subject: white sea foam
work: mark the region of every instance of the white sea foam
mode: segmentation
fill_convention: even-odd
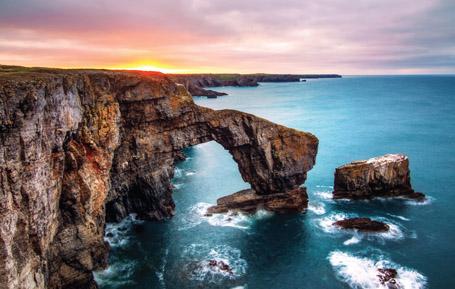
[[[120,288],[129,284],[131,284],[131,279],[137,265],[137,263],[133,261],[127,262],[116,262],[112,264],[107,268],[105,270],[101,271],[94,272],[94,278],[98,285],[113,286]]]
[[[215,226],[232,227],[242,229],[248,229],[255,221],[271,217],[274,214],[265,210],[259,210],[254,214],[245,214],[238,212],[234,212],[236,213],[231,212],[220,214],[214,214],[211,216],[206,216],[204,217],[210,225]]]
[[[131,229],[133,225],[142,223],[143,221],[137,219],[135,214],[131,214],[118,223],[108,223],[106,226],[104,239],[108,242],[111,247],[124,247],[130,242],[131,238]]]
[[[316,214],[317,215],[322,215],[326,213],[325,207],[323,203],[310,203],[308,206],[308,210]]]
[[[406,201],[405,201],[407,205],[420,206],[431,205],[434,200],[434,198],[427,196],[424,201],[409,200],[408,198]]]
[[[321,192],[316,192],[313,194],[321,199],[326,200],[333,200],[333,197],[331,192],[325,191],[319,191]]]
[[[192,171],[187,171],[186,173],[185,171],[185,176],[191,176],[196,174],[196,172]]]
[[[182,169],[181,169],[177,167],[176,167],[174,171],[174,177],[177,178],[181,178],[182,176]]]
[[[161,265],[159,271],[156,271],[155,273],[160,283],[161,287],[162,288],[166,288],[166,285],[164,279],[164,275],[167,262],[167,258],[169,251],[169,249],[166,249],[165,252],[162,264]]]
[[[317,224],[324,232],[329,233],[339,233],[343,231],[339,228],[333,225],[334,222],[349,218],[356,217],[353,215],[342,213],[336,213],[320,219],[319,219]]]
[[[330,253],[328,258],[335,271],[338,278],[349,285],[351,288],[360,289],[388,289],[387,284],[381,284],[381,283],[378,277],[378,269],[383,268],[393,268],[397,270],[397,278],[395,278],[401,289],[420,289],[425,288],[427,281],[425,276],[414,270],[403,267],[393,263],[381,257],[377,260],[355,256],[341,251],[334,251]]]
[[[181,187],[182,189],[183,184],[181,183],[174,183],[172,184],[174,188],[174,189],[179,190]]]
[[[388,215],[397,219],[399,219],[403,221],[410,221],[410,219],[403,216],[391,214],[389,213]]]
[[[274,214],[265,210],[259,210],[254,214],[247,214],[230,212],[219,214],[213,214],[210,216],[206,216],[207,209],[214,204],[200,202],[191,207],[187,214],[185,214],[185,218],[182,220],[184,224],[179,230],[185,230],[196,226],[200,224],[204,221],[213,226],[231,227],[241,229],[248,229],[255,221],[271,217]]]
[[[362,237],[357,235],[355,235],[353,236],[349,239],[343,242],[343,244],[347,246],[350,245],[356,244],[361,242]]]
[[[185,266],[185,270],[190,274],[189,278],[192,280],[217,283],[222,280],[227,278],[230,279],[236,279],[246,274],[247,270],[247,263],[241,256],[241,251],[226,245],[221,245],[213,247],[206,244],[191,244],[184,249],[183,257],[187,263]],[[210,266],[211,259],[217,262],[222,262],[228,265],[231,271],[223,270],[217,266]]]
[[[323,185],[318,185],[315,187],[319,188],[323,188],[326,189],[333,190],[333,186]]]

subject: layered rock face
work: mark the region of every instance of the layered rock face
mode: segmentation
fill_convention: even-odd
[[[422,193],[418,193],[413,190],[411,185],[410,178],[409,162],[406,156],[398,154],[390,154],[366,160],[358,161],[336,168],[335,175],[333,198],[338,199],[344,198],[353,199],[370,199],[376,197],[405,197],[419,200],[423,200],[425,197]]]
[[[206,215],[230,212],[239,212],[254,213],[259,209],[263,209],[274,212],[281,213],[296,213],[306,210],[308,203],[308,197],[305,188],[297,188],[285,193],[277,193],[261,195],[257,194],[254,190],[250,189],[240,191],[231,195],[219,198],[216,205],[208,208]]]
[[[196,106],[187,90],[160,73],[132,73],[101,71],[76,71],[0,67],[0,288],[96,288],[91,271],[106,267],[108,247],[103,240],[105,220],[119,220],[130,213],[136,213],[142,218],[159,220],[172,216],[174,212],[171,181],[175,161],[182,148],[213,140],[223,145],[233,156],[245,181],[250,182],[255,195],[292,194],[305,180],[307,171],[314,165],[318,142],[314,135],[286,128],[248,114],[230,110],[216,111]]]

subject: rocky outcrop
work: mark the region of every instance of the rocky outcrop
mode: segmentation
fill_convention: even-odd
[[[414,191],[411,186],[410,177],[409,162],[406,156],[398,154],[390,154],[366,160],[358,161],[336,168],[335,175],[333,199],[340,199],[344,198],[351,199],[370,199],[376,197],[401,197],[413,199],[420,201],[425,200],[425,195]]]
[[[183,84],[193,96],[201,96],[214,97],[226,95],[228,94],[204,88],[211,87],[233,86],[238,87],[253,87],[258,86],[260,82],[294,82],[305,81],[305,79],[322,78],[338,78],[342,76],[334,74],[300,74],[302,75],[294,74],[169,74],[169,77],[177,83]]]
[[[106,267],[108,247],[103,240],[105,220],[119,220],[130,213],[136,213],[141,218],[160,220],[172,216],[174,212],[171,181],[175,160],[181,158],[181,148],[213,140],[223,145],[233,156],[244,180],[249,182],[256,196],[281,195],[273,204],[279,208],[281,196],[291,195],[305,180],[307,171],[314,165],[318,141],[313,135],[280,126],[252,115],[230,110],[216,111],[196,106],[185,88],[159,73],[135,73],[100,71],[33,69],[0,66],[0,288],[96,288],[91,271]]]
[[[208,216],[214,214],[230,212],[239,212],[254,213],[259,209],[263,209],[274,212],[283,213],[293,213],[302,212],[306,210],[308,203],[307,193],[305,188],[297,188],[285,193],[278,193],[262,195],[257,194],[254,190],[250,189],[240,191],[231,195],[220,198],[217,201],[217,205],[208,208],[206,214]]]
[[[386,286],[389,289],[397,289],[401,288],[401,286],[396,280],[397,276],[398,278],[398,273],[395,269],[391,268],[380,268],[376,270],[378,271],[378,273],[377,277],[378,277],[381,284]]]
[[[346,229],[356,230],[366,232],[386,232],[390,229],[389,225],[386,224],[382,222],[376,221],[369,218],[349,218],[351,219],[346,219],[337,221],[332,224],[334,225],[341,228]]]

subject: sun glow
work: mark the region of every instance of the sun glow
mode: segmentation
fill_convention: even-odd
[[[187,72],[183,69],[177,68],[166,64],[151,62],[145,62],[139,62],[129,63],[121,65],[117,65],[113,67],[110,69],[127,70],[152,71],[155,71],[165,73],[178,73]]]
[[[129,70],[133,70],[148,71],[157,71],[165,73],[175,73],[180,71],[179,69],[175,69],[159,67],[158,66],[146,65],[140,65],[142,66],[128,67],[123,69]]]

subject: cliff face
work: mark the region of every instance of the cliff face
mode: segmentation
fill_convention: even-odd
[[[255,194],[266,195],[291,192],[305,181],[306,173],[314,165],[318,141],[313,135],[286,128],[248,114],[230,110],[216,111],[196,106],[186,89],[158,73],[131,73],[99,71],[32,70],[8,72],[1,66],[0,76],[0,288],[96,288],[91,271],[106,267],[108,248],[103,239],[105,220],[119,220],[130,213],[136,213],[142,218],[159,220],[172,216],[174,210],[171,181],[175,160],[182,148],[212,140],[219,142],[232,154],[244,179],[250,183]]]
[[[382,156],[360,161],[355,161],[337,168],[335,174],[333,198],[338,199],[344,198],[353,199],[370,199],[376,197],[403,197],[421,200],[425,198],[424,194],[416,192],[412,189],[410,178],[409,162],[408,157],[398,154],[389,154]]]

